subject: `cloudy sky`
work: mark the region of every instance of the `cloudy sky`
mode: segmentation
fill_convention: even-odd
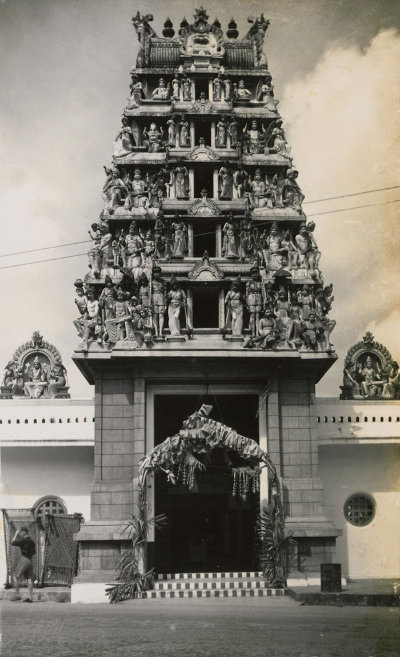
[[[121,112],[127,98],[131,67],[135,64],[137,44],[130,18],[138,10],[154,14],[153,28],[159,33],[168,14],[177,28],[184,14],[189,20],[198,4],[186,0],[134,2],[127,0],[0,0],[0,130],[2,147],[0,156],[1,268],[0,363],[1,370],[18,345],[28,340],[35,329],[59,348],[69,372],[72,394],[77,397],[92,396],[92,392],[70,359],[76,339],[72,321],[75,317],[73,281],[87,272],[86,255],[19,267],[12,265],[85,253],[88,226],[97,219],[102,206],[101,189],[104,179],[102,165],[110,162],[113,140],[119,128]],[[235,17],[242,37],[248,29],[247,16],[264,13],[271,21],[265,48],[286,131],[307,201],[399,185],[400,121],[400,4],[395,0],[221,0],[205,3],[212,20],[218,16],[224,31],[231,16]],[[386,345],[396,359],[400,359],[400,295],[399,276],[400,218],[400,188],[303,206],[310,218],[315,215],[317,241],[322,252],[321,267],[326,281],[334,284],[335,300],[332,315],[338,322],[332,338],[340,358],[318,387],[318,394],[337,396],[345,351],[369,329]],[[7,254],[74,242],[72,246],[3,257]],[[333,210],[358,206],[370,206],[339,212]]]

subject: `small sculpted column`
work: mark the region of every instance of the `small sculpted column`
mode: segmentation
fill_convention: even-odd
[[[213,197],[214,199],[218,199],[218,169],[214,169],[213,172]]]
[[[195,146],[195,124],[193,120],[191,120],[190,123],[190,144],[192,148]]]
[[[189,171],[189,190],[190,198],[193,198],[194,196],[194,172],[193,168],[190,168]]]
[[[215,141],[216,129],[216,125],[215,121],[212,121],[211,124],[211,147],[214,148],[215,148]]]

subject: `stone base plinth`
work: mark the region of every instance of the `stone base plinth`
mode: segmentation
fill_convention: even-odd
[[[174,336],[168,335],[166,337],[166,341],[169,343],[179,343],[184,342],[186,341],[186,337],[183,335],[178,335]]]

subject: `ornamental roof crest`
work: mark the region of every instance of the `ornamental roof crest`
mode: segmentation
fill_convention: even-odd
[[[207,193],[205,189],[201,193],[201,199],[196,200],[190,207],[188,213],[192,215],[199,215],[212,216],[221,214],[220,210],[215,202],[207,198]]]
[[[217,265],[210,263],[208,251],[205,251],[202,257],[202,262],[195,265],[192,270],[188,274],[188,278],[192,280],[211,280],[215,279],[218,280],[222,279],[224,275]]]
[[[201,7],[195,10],[194,16],[195,20],[193,24],[189,25],[185,18],[182,22],[178,33],[182,46],[182,51],[188,54],[213,55],[223,55],[223,33],[219,21],[215,20],[213,24],[208,23],[208,15],[205,8]]]
[[[39,332],[35,331],[30,340],[19,346],[6,366],[0,394],[0,398],[4,399],[21,398],[35,399],[44,398],[69,398],[66,368],[63,364],[61,355],[57,348],[43,339]]]

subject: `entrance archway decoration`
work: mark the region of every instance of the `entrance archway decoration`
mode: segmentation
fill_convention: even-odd
[[[214,406],[203,404],[200,409],[188,417],[177,434],[166,439],[142,459],[140,466],[140,482],[143,487],[150,473],[164,473],[170,483],[175,485],[178,481],[193,490],[197,488],[197,474],[205,470],[211,459],[211,453],[215,448],[223,449],[227,464],[231,465],[229,459],[229,452],[234,452],[245,461],[245,466],[231,467],[233,478],[233,495],[239,495],[245,500],[249,491],[259,492],[259,480],[262,469],[267,467],[269,475],[268,479],[270,490],[278,491],[278,480],[275,467],[268,455],[254,440],[241,435],[231,428],[209,417]]]

